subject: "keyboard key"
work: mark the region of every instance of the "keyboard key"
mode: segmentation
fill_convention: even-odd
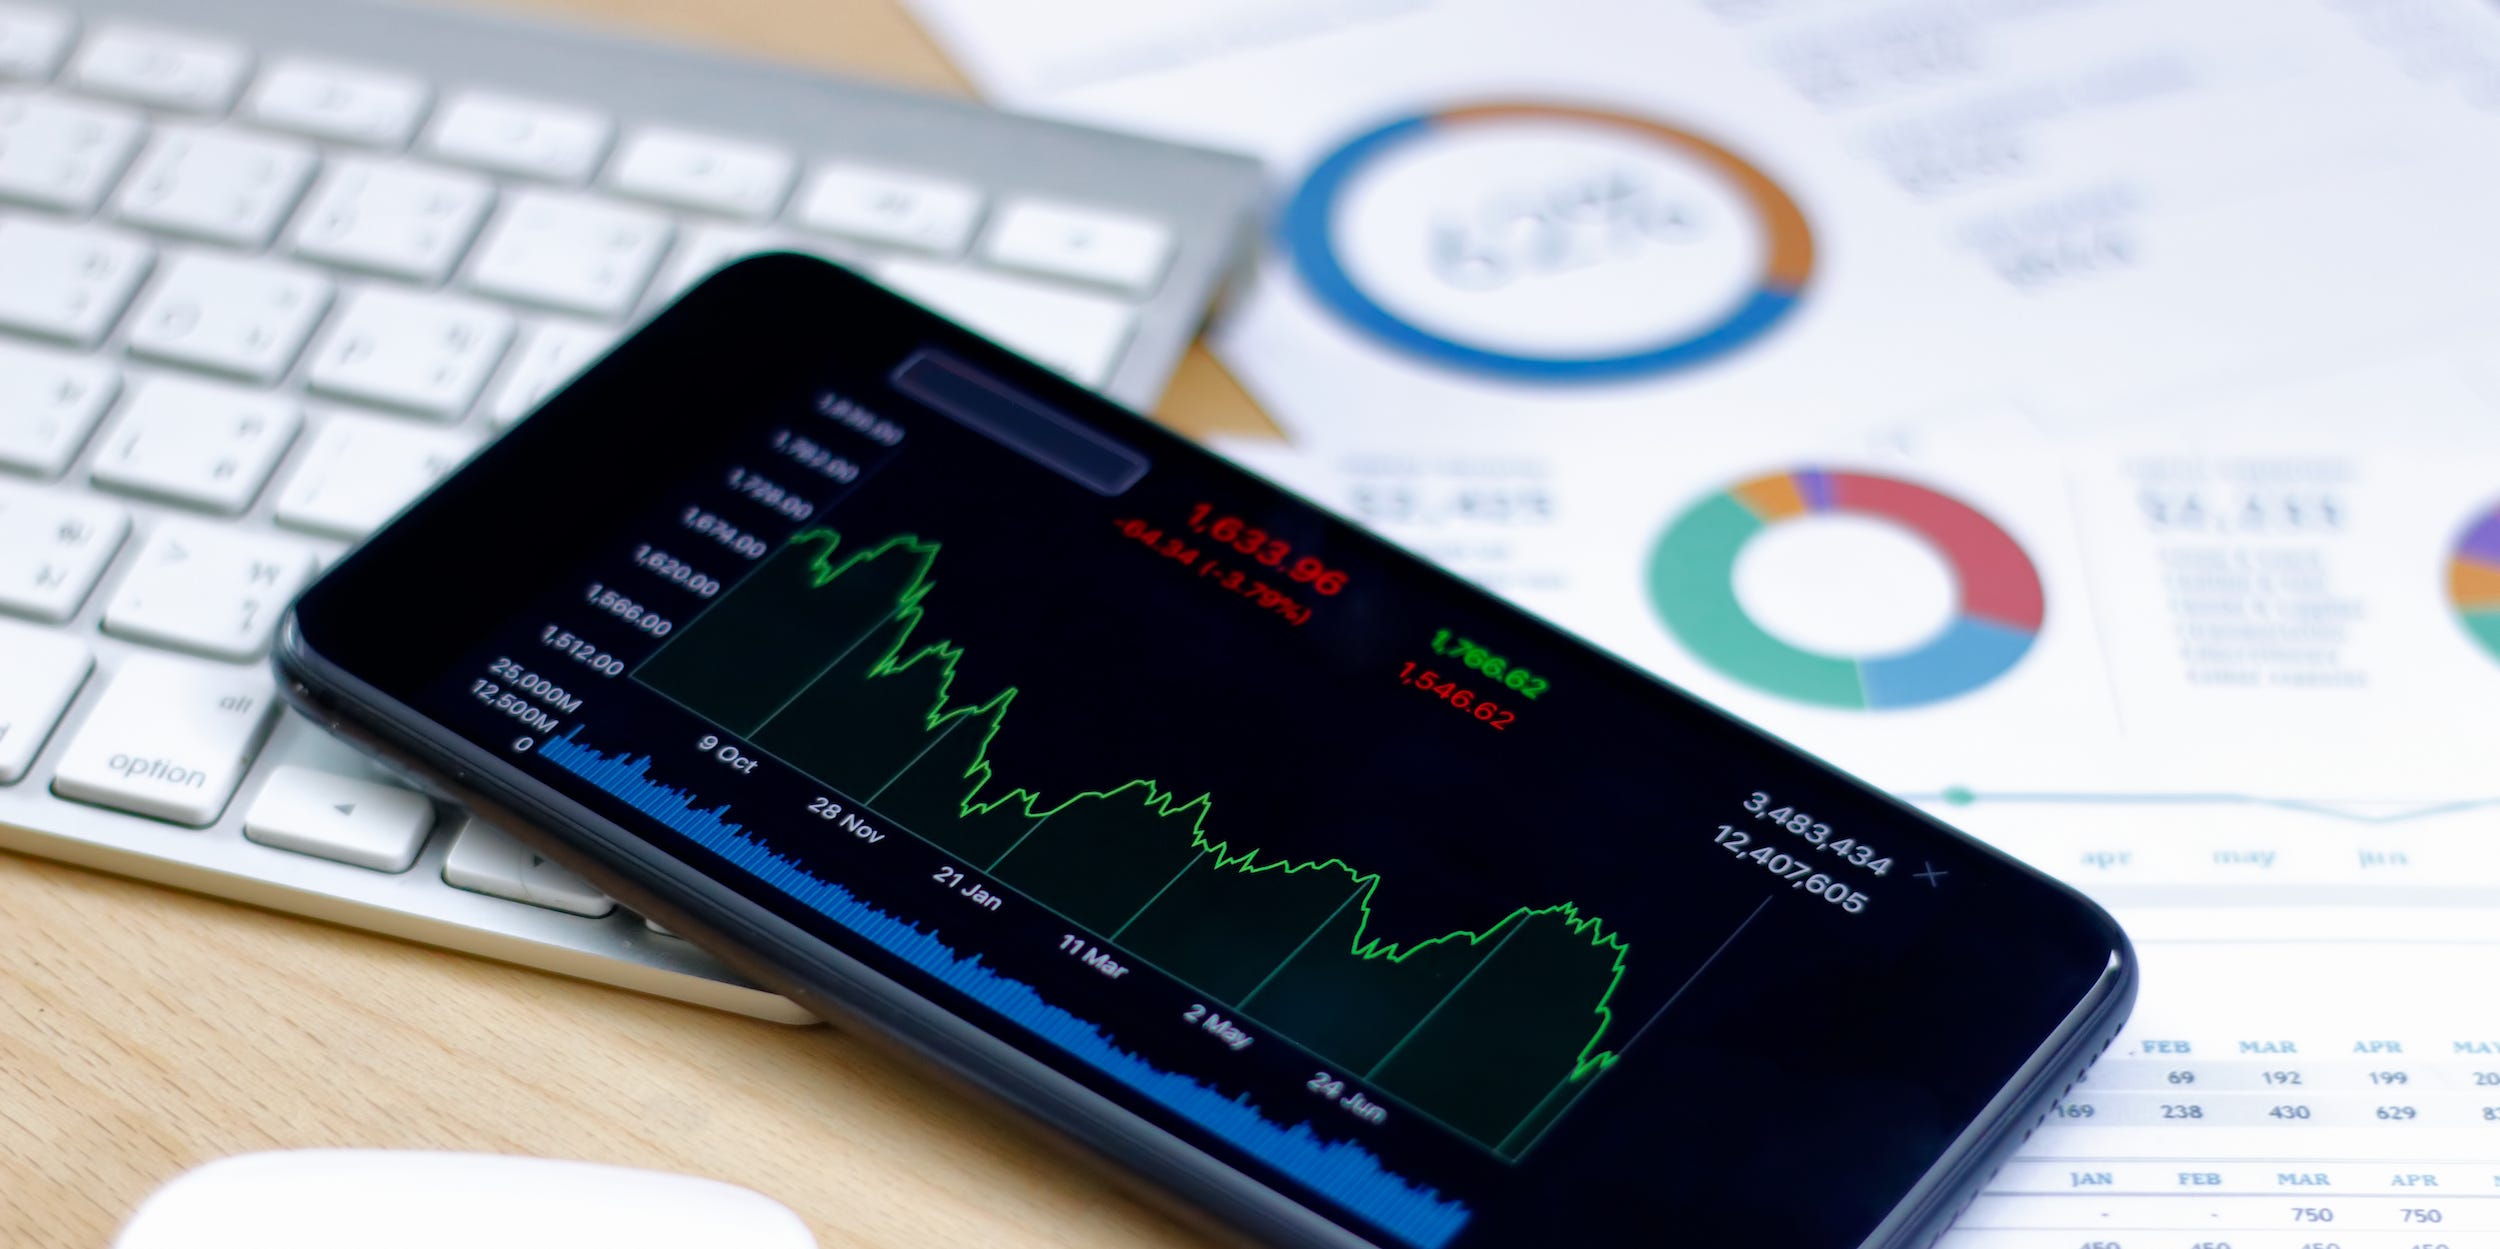
[[[50,479],[64,471],[87,439],[119,388],[119,372],[104,362],[84,356],[0,343],[0,465]]]
[[[798,213],[800,222],[811,228],[863,240],[948,256],[962,252],[981,208],[981,193],[960,183],[852,164],[836,164],[822,171],[811,183]]]
[[[230,105],[249,67],[250,55],[244,47],[231,42],[152,28],[114,25],[102,28],[89,35],[71,67],[70,80],[82,90],[156,108],[206,114],[223,113]]]
[[[92,652],[83,643],[50,631],[0,622],[0,655],[7,658],[0,666],[0,786],[21,780],[94,666]]]
[[[292,246],[296,253],[312,260],[425,283],[437,283],[446,277],[474,235],[494,195],[491,183],[470,174],[407,162],[390,162],[353,157],[337,160],[315,190],[299,219]]]
[[[796,167],[792,155],[781,148],[687,131],[655,127],[639,131],[626,142],[610,169],[608,180],[615,189],[625,194],[669,205],[751,220],[767,220],[777,211],[787,193]]]
[[[344,777],[290,764],[273,770],[246,812],[243,824],[244,836],[261,844],[388,873],[405,872],[416,859],[434,819],[431,802],[415,792],[367,780]]]
[[[494,306],[456,297],[371,288],[355,292],[313,353],[307,383],[321,393],[374,402],[450,421],[463,413],[499,360],[512,333],[512,316]]]
[[[299,197],[316,161],[312,149],[295,141],[207,127],[162,126],[133,169],[117,202],[117,213],[123,220],[159,231],[255,250],[266,245]]]
[[[0,78],[39,80],[49,78],[69,46],[74,25],[68,14],[57,10],[0,2]]]
[[[153,253],[146,242],[104,227],[13,219],[0,221],[0,302],[0,326],[85,347],[95,345],[116,321],[149,267]]]
[[[601,114],[580,108],[483,91],[467,91],[453,97],[442,106],[422,143],[426,151],[447,161],[488,170],[565,183],[585,182],[608,144],[612,124]]]
[[[244,103],[243,114],[261,126],[321,140],[366,147],[396,149],[408,143],[430,95],[423,81],[386,70],[289,57],[265,69]]]
[[[134,318],[127,346],[134,355],[229,374],[262,383],[274,382],[288,370],[331,301],[331,282],[319,272],[276,261],[193,254],[175,257],[165,267]]]
[[[1098,386],[1107,380],[1134,327],[1135,311],[1126,304],[1090,294],[927,262],[892,260],[874,266],[871,273],[886,286],[1087,386]]]
[[[443,878],[451,886],[592,918],[604,917],[616,909],[615,902],[572,872],[544,858],[515,839],[475,817],[469,817],[458,832],[445,860]]]
[[[52,786],[59,795],[193,827],[205,827],[219,816],[266,737],[278,701],[269,677],[259,669],[209,665],[159,656],[132,655],[110,676],[103,695],[72,736]]]
[[[530,326],[507,374],[487,405],[488,416],[500,428],[523,418],[587,366],[605,354],[617,342],[618,332],[606,328],[574,322],[542,321]]]
[[[508,299],[597,316],[617,316],[629,309],[648,281],[669,240],[671,225],[658,214],[588,196],[523,190],[512,195],[478,247],[465,281],[471,288]]]
[[[476,448],[479,440],[471,434],[417,426],[402,420],[335,413],[321,427],[278,495],[274,517],[280,525],[352,541],[371,532],[451,471]]]
[[[257,495],[302,424],[300,411],[288,397],[185,378],[158,376],[138,379],[114,427],[107,434],[91,471],[94,482],[107,488],[229,515],[239,514]]]
[[[131,157],[144,129],[141,116],[118,107],[22,92],[0,93],[0,199],[78,214],[92,211]]]
[[[123,509],[101,500],[56,493],[0,488],[0,609],[46,623],[64,622],[78,611],[127,535],[130,520]]]
[[[292,541],[200,523],[169,521],[160,523],[143,544],[107,606],[102,622],[106,633],[236,662],[263,654],[282,609],[314,572],[312,550]]]
[[[1037,200],[1021,200],[1002,208],[985,237],[982,254],[988,261],[999,266],[1104,285],[1133,294],[1146,294],[1159,281],[1170,255],[1173,235],[1167,227],[1149,219],[1132,215]]]

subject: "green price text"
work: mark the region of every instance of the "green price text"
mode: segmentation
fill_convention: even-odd
[[[1503,686],[1529,700],[1536,700],[1550,686],[1546,678],[1514,664],[1506,657],[1493,652],[1465,637],[1445,628],[1437,630],[1432,645],[1433,654],[1458,659],[1466,668],[1501,682]]]

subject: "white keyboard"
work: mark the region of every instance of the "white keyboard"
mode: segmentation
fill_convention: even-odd
[[[311,576],[681,291],[724,263],[762,249],[806,250],[841,260],[1111,397],[1143,407],[1158,394],[1250,232],[1260,176],[1248,160],[1025,119],[798,72],[454,12],[356,0],[120,0],[65,7],[0,0],[0,846],[771,1019],[808,1018],[490,827],[405,789],[279,706],[264,661],[280,608]]]

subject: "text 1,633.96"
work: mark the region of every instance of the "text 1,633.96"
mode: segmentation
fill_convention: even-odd
[[[1344,570],[1331,568],[1317,558],[1306,555],[1295,557],[1292,544],[1237,516],[1219,513],[1213,504],[1200,502],[1193,508],[1186,525],[1191,532],[1276,570],[1288,581],[1308,584],[1313,591],[1323,596],[1334,596],[1346,588],[1348,576]]]

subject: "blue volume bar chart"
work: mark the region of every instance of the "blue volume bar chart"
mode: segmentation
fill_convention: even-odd
[[[657,782],[648,775],[649,757],[608,756],[577,741],[573,730],[538,747],[540,756],[661,823],[1083,1062],[1421,1249],[1441,1249],[1467,1225],[1470,1209],[1386,1170],[1372,1153],[1356,1143],[1324,1140],[1305,1123],[1280,1126],[1245,1098],[1230,1098],[1185,1075],[1164,1071],[1120,1048],[1096,1026],[1044,1000],[1034,988],[983,966],[978,956],[961,956],[934,936],[869,905],[839,885],[824,881],[770,850],[738,824],[726,820],[727,805],[701,810],[692,795]]]

